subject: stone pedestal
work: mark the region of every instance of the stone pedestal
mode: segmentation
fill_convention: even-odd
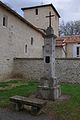
[[[39,86],[40,90],[39,91],[41,96],[39,97],[46,100],[57,100],[60,96],[61,94],[60,85],[56,85],[58,86],[52,87],[54,88],[46,87]]]
[[[45,78],[41,78],[40,83],[39,87],[38,85],[39,91],[40,96],[39,97],[43,99],[50,100],[55,100],[59,98],[61,94],[61,89],[59,84],[57,80],[56,81],[56,76],[54,79],[52,78],[46,80]]]

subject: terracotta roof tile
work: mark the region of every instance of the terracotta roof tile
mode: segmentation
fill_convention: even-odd
[[[67,43],[76,43],[80,42],[80,35],[73,35],[71,36],[66,36],[64,37],[64,41],[62,42]]]
[[[65,40],[61,37],[57,37],[56,40],[56,47],[59,47],[63,46],[63,41]]]
[[[63,46],[65,42],[66,43],[80,43],[80,35],[73,35],[71,36],[67,36],[61,37],[57,37],[56,42],[56,46]]]

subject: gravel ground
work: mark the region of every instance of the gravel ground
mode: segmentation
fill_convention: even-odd
[[[51,120],[51,118],[48,118],[50,117],[43,113],[41,115],[37,116],[33,116],[29,113],[25,111],[19,112],[15,112],[9,109],[1,109],[0,107],[0,120]]]

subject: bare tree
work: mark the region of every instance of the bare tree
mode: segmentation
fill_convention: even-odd
[[[64,36],[65,34],[65,36],[70,35],[80,35],[80,20],[78,21],[73,21],[67,22],[65,25],[63,20],[62,22],[61,22],[59,30],[60,32],[60,36]]]

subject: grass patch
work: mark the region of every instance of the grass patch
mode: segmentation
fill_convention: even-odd
[[[27,82],[25,81],[20,81],[16,82],[17,85],[14,86],[14,84],[13,86],[14,82],[10,82],[12,81],[8,82],[10,81],[4,83],[5,84],[6,83],[8,85],[12,85],[12,86],[9,90],[7,87],[5,91],[5,89],[3,90],[4,89],[0,90],[0,107],[4,107],[8,106],[10,102],[9,99],[11,96],[17,95],[28,96],[36,92],[37,90],[37,83],[32,81]],[[19,85],[17,84],[19,83]]]
[[[71,96],[68,98],[70,99],[59,101],[60,100],[54,101],[49,101],[46,107],[45,108],[45,112],[49,114],[52,119],[53,120],[79,120],[80,118],[80,85],[78,84],[61,84],[61,90],[63,95]],[[0,107],[5,107],[9,105],[10,103],[9,98],[12,96],[16,95],[29,96],[37,91],[37,89],[38,83],[33,81],[24,81],[18,80],[20,81],[12,80],[14,81],[2,82],[0,84]]]
[[[0,88],[4,88],[8,86],[7,83],[1,82],[0,84]]]

